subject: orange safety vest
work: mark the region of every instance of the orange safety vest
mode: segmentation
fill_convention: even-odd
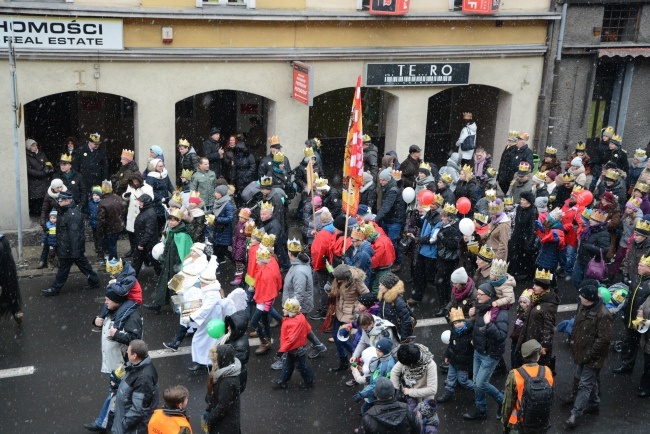
[[[190,423],[186,417],[180,416],[169,416],[164,414],[162,409],[156,409],[148,424],[148,434],[178,434],[181,428],[186,427],[192,432]]]
[[[514,408],[509,418],[508,423],[514,426],[518,423],[518,413],[520,409],[520,401],[521,403],[524,387],[524,379],[518,371],[514,369],[514,375],[517,392],[517,397]],[[536,377],[539,372],[539,365],[531,366],[533,365],[523,365],[522,368],[532,377]],[[553,377],[551,369],[545,366],[545,377],[551,387],[553,386]]]

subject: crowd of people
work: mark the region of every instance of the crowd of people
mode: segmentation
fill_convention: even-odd
[[[88,219],[98,257],[110,275],[105,304],[93,323],[102,334],[103,372],[111,373],[110,391],[97,419],[85,427],[91,431],[142,432],[154,425],[161,432],[185,432],[188,390],[179,385],[163,391],[164,408],[157,411],[159,380],[142,337],[140,305],[157,315],[168,305],[181,314],[179,328],[165,347],[176,352],[187,334],[192,334],[192,372],[209,371],[206,412],[202,422],[207,433],[240,432],[240,395],[247,385],[248,337],[258,337],[257,357],[275,349],[273,388],[288,388],[294,367],[302,377],[301,388],[311,389],[317,382],[308,362],[328,349],[311,328],[330,334],[339,360],[329,371],[349,374],[350,399],[361,404],[358,432],[438,432],[437,407],[453,400],[457,386],[474,391],[475,409],[461,416],[466,421],[487,419],[488,395],[496,404],[495,414],[507,432],[542,432],[549,428],[553,381],[557,371],[553,348],[556,329],[569,330],[574,364],[573,388],[561,399],[571,407],[564,426],[576,428],[584,414],[599,414],[601,369],[606,365],[616,311],[624,317],[623,365],[613,371],[618,374],[631,373],[643,332],[650,323],[650,167],[645,150],[637,149],[630,166],[620,138],[610,126],[604,129],[594,157],[587,156],[585,144],[580,141],[564,166],[555,148],[548,146],[539,162],[528,145],[529,134],[511,130],[498,167],[492,167],[492,157],[476,144],[477,127],[471,114],[465,113],[457,147],[443,167],[423,161],[421,148],[413,144],[406,159],[399,163],[393,151],[381,158],[370,137],[363,136],[364,173],[358,208],[353,216],[345,212],[340,191],[324,177],[319,139],[306,140],[303,159],[292,169],[277,135],[269,139],[269,155],[262,155],[259,135],[222,142],[219,128],[213,128],[199,153],[183,138],[178,143],[177,185],[172,184],[160,148],[152,146],[149,165],[141,174],[130,150],[122,151],[120,171],[110,177],[98,133],[80,147],[70,138],[55,173],[32,139],[27,141],[31,207],[40,208],[44,237],[39,267],[59,266],[54,284],[41,292],[46,296],[59,295],[73,263],[88,277],[87,290],[101,286],[99,278],[85,255],[84,225]],[[446,318],[449,326],[446,352],[435,356],[417,337],[417,305],[433,303],[436,317]],[[580,297],[575,318],[558,325],[558,279],[571,280]],[[491,384],[491,376],[504,362],[508,340],[511,369],[504,386]],[[646,344],[644,369],[637,396],[650,397],[650,351]],[[141,288],[137,278],[144,264],[153,266],[158,280],[154,288]],[[301,239],[289,238],[290,203],[296,197]],[[118,236],[126,231],[131,245],[121,260],[116,248]],[[215,339],[208,326],[215,317],[225,322],[225,335]],[[233,276],[220,275],[219,267],[229,260],[235,265]],[[438,368],[447,372],[443,391],[438,392]],[[530,287],[518,294],[517,284],[525,283]]]

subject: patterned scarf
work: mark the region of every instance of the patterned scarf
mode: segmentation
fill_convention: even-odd
[[[419,379],[422,378],[425,373],[427,366],[431,360],[432,356],[429,350],[424,346],[420,344],[415,344],[418,348],[420,352],[420,360],[413,366],[405,366],[404,377],[404,381],[406,385],[410,388],[414,386]]]
[[[532,294],[531,305],[532,306],[539,304],[541,298],[550,292],[550,289],[548,289],[538,295],[534,293]]]

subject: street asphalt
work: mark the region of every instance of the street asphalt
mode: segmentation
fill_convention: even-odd
[[[101,373],[100,334],[92,331],[91,321],[99,311],[103,298],[103,290],[82,291],[86,279],[79,273],[73,273],[60,296],[48,298],[40,296],[40,290],[49,286],[54,276],[45,275],[20,278],[25,318],[21,327],[9,319],[0,321],[0,385],[4,402],[0,410],[0,433],[84,433],[83,424],[96,418],[107,392],[108,376]],[[273,390],[270,383],[279,373],[270,369],[278,343],[264,356],[250,354],[248,387],[242,396],[242,433],[351,433],[360,421],[360,406],[351,400],[357,388],[345,386],[349,374],[332,374],[327,371],[338,362],[333,343],[327,343],[328,351],[310,363],[316,377],[315,387],[307,392],[299,388],[300,376],[296,371],[287,390]],[[608,364],[601,374],[603,392],[600,416],[584,416],[575,432],[594,433],[646,433],[650,400],[637,399],[636,392],[643,364],[641,351],[633,375],[616,377],[610,370],[619,365],[619,354],[612,350]],[[206,372],[192,373],[186,369],[192,364],[187,349],[173,353],[161,344],[172,339],[178,324],[178,316],[166,308],[158,317],[145,310],[145,340],[155,357],[154,362],[159,374],[160,390],[180,383],[190,390],[189,412],[194,432],[200,432],[200,419],[205,409]],[[489,400],[488,409],[489,419],[481,422],[465,422],[460,415],[473,409],[473,392],[458,390],[452,402],[439,405],[440,433],[499,433],[503,430],[495,418],[496,404]],[[440,336],[447,326],[430,320],[436,307],[429,298],[435,291],[431,286],[424,304],[414,309],[421,325],[416,329],[417,341],[431,348],[437,363],[441,362],[444,349]],[[557,360],[556,396],[564,395],[570,386],[573,370],[570,349],[563,334],[556,334],[554,350]],[[561,281],[559,290],[563,306],[557,322],[572,317],[577,294],[569,282]],[[570,410],[556,398],[551,433],[561,432]],[[156,280],[152,268],[145,268],[140,276],[146,302],[150,300]],[[232,288],[226,283],[232,279],[232,266],[227,264],[219,278],[227,292]],[[615,322],[615,339],[622,339],[624,325],[618,318]],[[493,376],[492,383],[502,390],[505,380],[505,374]],[[444,393],[444,372],[438,371],[438,395]],[[524,282],[517,287],[517,297],[526,286]],[[108,276],[102,272],[99,276],[105,284]],[[311,321],[313,328],[318,331],[319,322]],[[274,328],[273,336],[277,341],[279,328]],[[511,328],[514,322],[514,310],[511,310]],[[182,346],[190,346],[190,339],[186,339]],[[325,343],[328,336],[318,335]],[[506,360],[509,364],[509,341]],[[408,279],[408,270],[401,277]],[[407,283],[407,297],[411,285]]]

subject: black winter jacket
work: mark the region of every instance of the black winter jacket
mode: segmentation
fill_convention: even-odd
[[[402,193],[395,180],[391,179],[385,186],[382,186],[382,201],[381,208],[378,212],[375,221],[382,224],[400,223],[404,223],[406,216],[406,204],[402,197]]]
[[[107,156],[104,149],[101,147],[94,151],[91,151],[88,145],[83,145],[76,149],[73,159],[73,169],[82,175],[85,183],[86,192],[90,192],[93,186],[101,185],[101,181],[109,179]]]
[[[341,195],[338,190],[331,188],[322,198],[322,206],[328,208],[334,219],[342,213],[342,204]]]
[[[474,349],[472,342],[474,329],[473,322],[469,321],[466,324],[466,328],[459,334],[452,325],[451,332],[450,342],[447,348],[444,357],[449,359],[451,365],[457,370],[464,371],[468,371],[472,370]]]
[[[71,169],[69,179],[63,172],[57,172],[54,177],[62,180],[67,189],[67,193],[71,194],[75,203],[78,204],[81,210],[85,210],[87,202],[88,196],[86,192],[86,185],[85,180],[81,174]]]
[[[449,261],[457,260],[460,256],[460,242],[462,238],[462,234],[458,228],[457,222],[446,226],[441,226],[437,236],[436,244],[437,250],[437,255],[438,259]]]
[[[642,304],[644,303],[650,294],[650,276],[642,276],[636,275],[630,288],[629,294],[624,306],[623,311],[624,316],[623,317],[626,328],[633,328],[631,323],[637,316],[637,312]]]
[[[396,326],[400,341],[403,341],[413,335],[413,320],[411,317],[411,312],[403,296],[397,296],[392,303],[387,301],[382,301],[379,308],[378,316],[390,322]]]
[[[508,332],[508,311],[504,310],[500,310],[495,321],[491,321],[486,325],[483,318],[486,312],[490,311],[492,299],[487,306],[476,306],[476,317],[473,335],[473,342],[475,350],[480,354],[489,356],[495,359],[500,359],[505,351],[505,343]]]
[[[238,144],[235,148],[233,164],[231,174],[231,181],[239,192],[243,191],[246,186],[255,180],[255,176],[256,164],[254,156],[250,154],[249,150],[242,144]]]
[[[456,200],[456,199],[453,191],[448,187],[438,191],[438,194],[442,196],[444,200],[444,203],[454,204],[455,206]]]
[[[135,220],[134,225],[134,232],[135,242],[137,246],[141,246],[146,250],[150,250],[157,242],[157,220],[156,213],[151,205],[151,201],[147,203],[143,203],[143,206]]]
[[[53,173],[53,166],[45,164],[49,162],[47,157],[41,150],[36,154],[28,150],[26,153],[27,171],[28,179],[28,195],[29,199],[42,199],[46,194],[50,184],[50,179]]]
[[[84,256],[85,250],[85,230],[84,219],[80,209],[77,205],[72,205],[68,207],[59,207],[56,229],[57,255],[62,259],[78,259]]]
[[[461,197],[465,197],[469,199],[473,210],[479,198],[478,197],[477,190],[478,188],[476,178],[473,178],[468,181],[459,181],[456,186],[454,193],[455,199],[457,200]]]
[[[221,175],[221,169],[223,156],[218,152],[221,147],[219,142],[214,140],[210,137],[203,142],[203,157],[208,158],[209,162],[209,169],[215,172],[216,178],[219,178]]]
[[[246,365],[249,359],[250,351],[249,341],[246,332],[247,328],[248,318],[244,310],[235,312],[235,313],[225,318],[226,327],[230,330],[230,336],[226,342],[234,348],[236,357],[241,363],[241,371],[239,376],[240,380],[240,393],[245,392],[247,381],[247,369]]]
[[[421,429],[420,424],[408,404],[397,401],[393,398],[386,400],[377,400],[371,403],[371,406],[364,415],[358,433],[363,434],[419,434]]]
[[[159,399],[158,380],[158,374],[149,356],[137,365],[127,364],[125,368],[126,373],[120,384],[116,395],[115,414],[112,433],[119,434],[127,433],[144,434],[148,432],[147,425],[153,413],[158,406]]]
[[[607,225],[605,224],[597,228],[594,228],[590,234],[589,238],[587,240],[581,239],[579,243],[579,247],[577,255],[577,261],[582,265],[587,265],[590,260],[598,255],[601,250],[604,258],[610,244],[610,235],[607,229]]]
[[[126,318],[115,318],[114,327],[118,328],[118,330],[113,337],[113,340],[122,344],[127,345],[133,340],[142,338],[143,330],[143,319],[140,311],[136,309],[131,311]]]
[[[210,434],[240,434],[240,429],[241,407],[239,377],[231,376],[227,376],[219,379],[213,388],[207,421],[210,428]]]
[[[376,206],[378,197],[377,188],[376,184],[373,183],[369,188],[364,191],[360,193],[360,204],[365,204],[371,209],[375,209],[376,211]]]
[[[370,144],[367,148],[363,150],[363,155],[364,171],[368,172],[373,176],[373,180],[377,180],[378,170],[378,148],[374,144]]]

